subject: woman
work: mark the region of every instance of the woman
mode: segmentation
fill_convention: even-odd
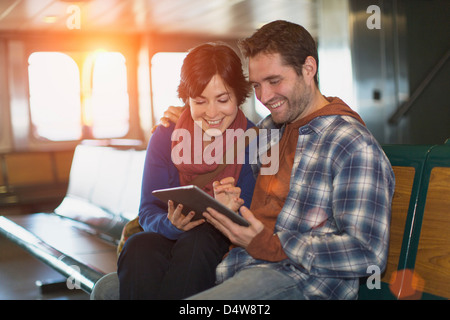
[[[220,232],[202,219],[192,221],[192,212],[185,216],[181,212],[182,206],[174,207],[173,202],[163,203],[152,195],[153,190],[191,184],[199,177],[215,170],[218,164],[205,158],[208,154],[215,159],[221,158],[227,147],[226,129],[247,129],[253,126],[239,108],[251,91],[243,73],[240,59],[232,49],[223,44],[203,44],[191,50],[185,59],[181,71],[181,79],[178,91],[179,96],[187,106],[177,123],[167,128],[159,126],[150,139],[145,162],[139,217],[140,224],[144,230],[128,239],[118,260],[118,271],[121,299],[182,299],[213,286],[215,281],[215,268],[227,251],[230,243]],[[236,211],[234,199],[240,195],[246,206],[250,205],[255,182],[250,165],[247,160],[243,165],[229,164],[212,180],[208,182],[201,188]],[[190,132],[191,154],[180,153],[180,143],[188,143],[185,138],[177,140],[173,133]],[[218,141],[222,141],[218,150],[216,145],[213,153],[207,147]],[[198,146],[199,141],[196,133],[200,132],[204,142]]]

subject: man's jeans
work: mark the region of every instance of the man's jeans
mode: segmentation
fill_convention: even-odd
[[[305,298],[297,284],[292,278],[279,271],[273,269],[261,267],[254,267],[240,271],[231,278],[212,288],[188,298],[194,300],[281,300],[285,299],[300,300],[304,300]]]

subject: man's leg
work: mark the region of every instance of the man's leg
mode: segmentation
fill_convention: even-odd
[[[106,275],[99,279],[95,285],[89,299],[93,300],[120,300],[119,291],[119,281],[117,273],[113,272]]]
[[[292,278],[279,271],[273,269],[261,267],[254,267],[240,271],[231,278],[212,288],[189,298],[193,300],[281,300],[285,299],[300,300],[304,300],[305,298],[297,284]]]

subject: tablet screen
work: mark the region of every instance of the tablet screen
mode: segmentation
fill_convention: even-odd
[[[222,204],[205,192],[196,186],[192,185],[156,190],[152,192],[154,196],[167,203],[168,200],[172,200],[175,205],[182,204],[183,208],[182,212],[185,216],[191,211],[195,211],[195,215],[192,219],[195,220],[203,218],[203,212],[205,212],[207,207],[210,207],[225,215],[237,224],[244,226],[249,226],[249,223],[245,219]]]

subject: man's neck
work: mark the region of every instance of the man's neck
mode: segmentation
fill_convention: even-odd
[[[315,91],[314,89],[313,99],[312,97],[311,104],[312,106],[309,113],[310,114],[322,108],[328,104],[329,104],[329,102],[321,93],[317,88]]]
[[[294,122],[304,118],[326,106],[329,102],[321,93],[318,89],[319,88],[315,88],[314,93],[313,91],[312,97],[308,106],[303,113],[298,118],[291,122]]]

